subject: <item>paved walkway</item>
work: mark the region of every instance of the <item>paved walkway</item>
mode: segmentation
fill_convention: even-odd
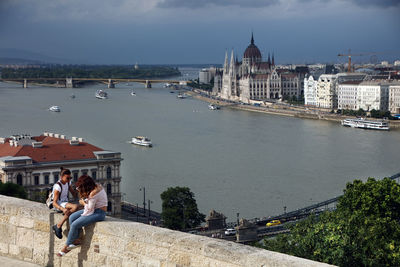
[[[2,256],[0,256],[0,266],[5,267],[37,267],[41,265],[39,265],[15,259]]]

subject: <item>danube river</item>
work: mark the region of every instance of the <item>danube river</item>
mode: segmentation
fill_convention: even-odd
[[[21,85],[0,83],[0,136],[5,137],[14,134],[29,134],[38,135],[46,131],[80,137],[91,143],[104,149],[121,152],[123,159],[121,169],[122,181],[121,188],[125,200],[142,205],[144,197],[139,187],[146,187],[146,198],[152,201],[151,208],[161,212],[160,193],[172,186],[187,186],[194,192],[200,211],[206,214],[212,209],[222,212],[228,217],[228,221],[235,221],[237,212],[242,217],[250,218],[276,215],[283,212],[285,205],[289,211],[331,198],[341,194],[347,182],[357,178],[364,180],[369,176],[381,178],[399,172],[400,131],[383,132],[346,128],[332,122],[301,119],[227,109],[212,111],[207,108],[207,103],[191,98],[181,100],[160,85],[153,85],[153,89],[145,89],[142,84],[120,84],[114,89],[107,89],[110,99],[100,100],[94,97],[95,91],[105,86],[99,85],[71,89],[61,88],[33,87],[24,90]],[[143,148],[132,145],[127,142],[135,135],[146,135],[152,139],[154,148]],[[59,105],[62,111],[56,114],[47,110],[52,105]],[[133,87],[137,96],[129,95]],[[75,99],[70,98],[71,93],[75,95]]]

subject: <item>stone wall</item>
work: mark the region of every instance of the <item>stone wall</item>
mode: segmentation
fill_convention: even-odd
[[[227,241],[198,236],[133,222],[129,222],[107,217],[106,221],[97,223],[86,227],[83,232],[84,241],[82,247],[72,251],[61,258],[56,255],[66,240],[66,236],[61,240],[56,238],[50,230],[52,225],[61,218],[60,214],[53,213],[43,204],[0,195],[0,255],[35,263],[44,266],[131,266],[135,267],[148,266],[163,266],[167,267],[186,266],[300,266],[328,266],[328,265],[235,243]]]

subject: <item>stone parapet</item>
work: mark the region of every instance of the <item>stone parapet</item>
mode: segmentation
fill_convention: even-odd
[[[169,266],[233,266],[329,266],[329,265],[231,242],[194,235],[139,223],[131,222],[107,217],[106,221],[97,223],[86,227],[83,232],[83,243],[81,247],[68,253],[63,257],[57,257],[56,254],[66,241],[65,237],[61,240],[57,239],[51,231],[51,226],[61,218],[60,214],[53,213],[43,204],[0,195],[0,255],[46,266]]]

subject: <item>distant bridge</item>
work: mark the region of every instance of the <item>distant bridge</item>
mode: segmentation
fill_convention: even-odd
[[[16,82],[21,83],[24,88],[28,88],[28,83],[47,83],[51,82],[52,86],[61,87],[72,88],[80,84],[88,82],[94,82],[107,84],[109,88],[114,88],[116,84],[124,82],[126,83],[133,82],[145,84],[145,88],[151,88],[151,83],[161,83],[180,84],[188,82],[186,81],[173,80],[153,79],[141,79],[119,78],[2,78],[0,81],[3,82]]]

